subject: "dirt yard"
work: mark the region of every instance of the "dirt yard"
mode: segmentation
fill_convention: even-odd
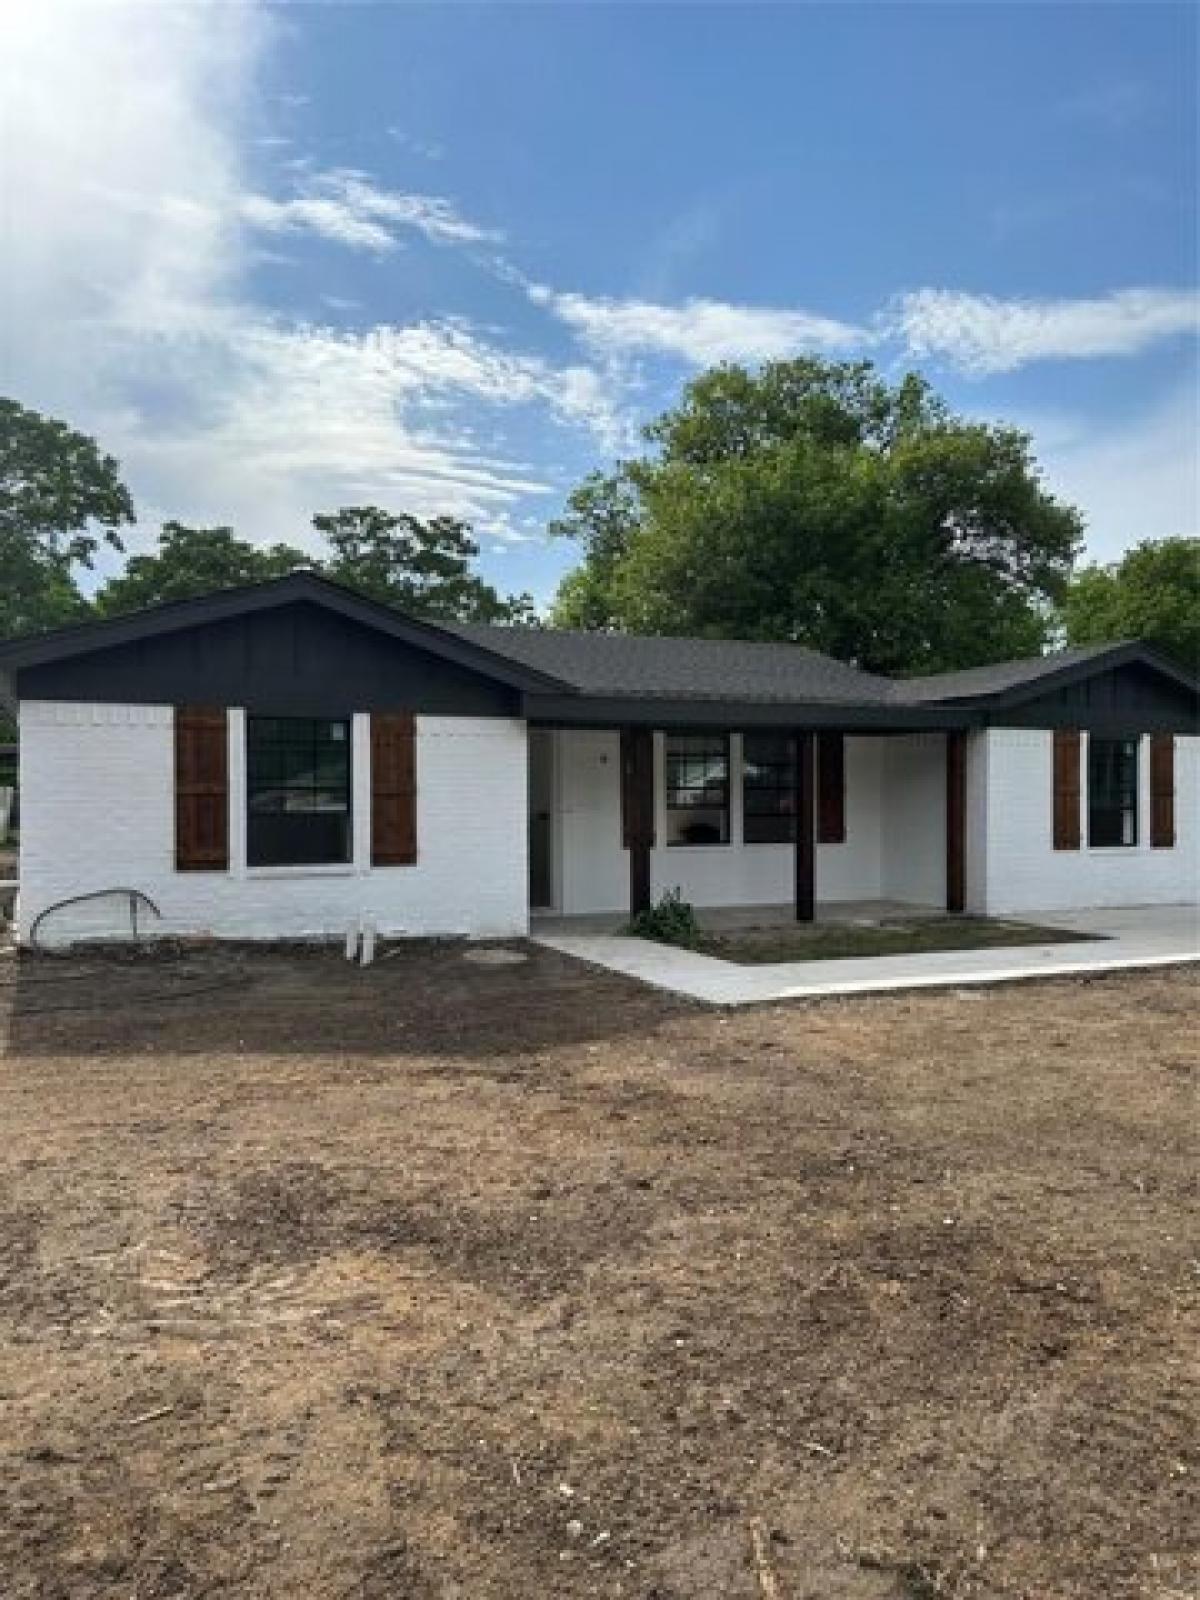
[[[671,1600],[928,1600],[932,1597],[1192,1597],[1198,1577],[1196,971],[721,1013],[693,1008],[538,950],[515,966],[478,966],[456,948],[411,950],[359,972],[329,954],[211,954],[129,960],[0,958],[0,1592],[6,1599],[537,1600],[597,1595]]]

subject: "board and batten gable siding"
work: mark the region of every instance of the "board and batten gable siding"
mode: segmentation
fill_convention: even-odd
[[[94,650],[69,659],[21,669],[18,688],[22,700],[194,706],[240,706],[255,714],[342,717],[353,711],[394,711],[398,698],[412,711],[437,715],[520,716],[520,693],[467,668],[391,637],[311,602],[298,602]]]
[[[1131,662],[1094,673],[1064,686],[1026,699],[1020,704],[995,715],[996,726],[1040,729],[1075,728],[1110,735],[1138,736],[1156,732],[1197,729],[1197,711],[1194,691],[1139,662]]]
[[[1002,914],[1112,906],[1195,903],[1200,897],[1200,737],[1176,734],[1172,745],[1174,844],[1169,847],[1152,844],[1151,736],[1140,737],[1138,768],[1138,842],[1135,846],[1089,847],[1087,820],[1088,731],[1079,733],[1078,848],[1055,847],[1055,819],[1062,802],[1056,800],[1054,730],[994,728],[973,735],[973,742],[984,747],[979,762],[986,773],[983,805],[986,809],[985,847],[974,887],[968,870],[968,898],[972,909]]]
[[[225,872],[176,870],[175,712],[166,705],[25,701],[20,707],[24,816],[18,934],[24,940],[40,910],[65,897],[120,886],[140,889],[161,907],[162,923],[146,925],[162,934],[260,939],[339,936],[358,917],[373,921],[382,935],[513,936],[527,930],[526,740],[524,723],[516,719],[418,715],[416,721],[418,859],[410,865],[371,866],[371,790],[370,717],[355,713],[352,725],[354,860],[347,865],[253,869],[245,866],[245,715],[239,708],[228,711],[229,867]],[[103,901],[56,918],[48,938],[122,936],[129,930],[123,903]]]

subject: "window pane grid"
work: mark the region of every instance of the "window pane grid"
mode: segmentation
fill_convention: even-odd
[[[344,862],[350,860],[350,723],[345,720],[257,717],[247,718],[247,797],[248,819],[247,858],[250,865],[301,865]]]
[[[727,736],[706,734],[688,735],[668,734],[666,741],[666,786],[667,836],[669,845],[728,843],[729,838],[729,748]]]
[[[744,838],[746,843],[788,843],[794,839],[795,777],[795,740],[785,735],[745,735],[743,742],[743,790]]]
[[[1089,844],[1096,847],[1135,846],[1137,841],[1138,741],[1134,739],[1110,739],[1091,736],[1088,749],[1088,786]]]

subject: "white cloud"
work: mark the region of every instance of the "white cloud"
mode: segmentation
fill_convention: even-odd
[[[412,229],[437,245],[494,242],[501,236],[468,220],[444,197],[385,190],[374,185],[366,175],[346,168],[304,175],[292,195],[283,200],[256,194],[243,196],[238,207],[241,218],[254,227],[273,232],[309,232],[343,245],[383,252],[396,248],[401,232]]]
[[[1132,288],[1089,299],[1009,300],[951,290],[927,288],[901,296],[880,322],[886,332],[903,340],[914,357],[944,357],[964,371],[982,375],[1014,370],[1033,361],[1136,355],[1165,339],[1200,328],[1200,293],[1191,289]]]
[[[807,311],[748,306],[695,298],[674,307],[645,301],[593,298],[533,284],[527,287],[528,297],[575,331],[587,347],[601,355],[616,356],[641,352],[672,355],[698,367],[724,361],[760,361],[810,350],[831,352],[872,342],[869,331]]]
[[[1034,414],[1015,419],[1031,433],[1050,489],[1084,510],[1087,522],[1086,559],[1103,562],[1116,560],[1127,547],[1144,539],[1182,535],[1200,537],[1200,399],[1189,386],[1172,393],[1164,403],[1140,415],[1100,425],[1088,417]]]
[[[255,259],[241,136],[273,29],[269,13],[249,3],[204,7],[43,0],[7,18],[2,193],[7,247],[0,263],[6,388],[18,399],[91,431],[120,459],[145,525],[134,538],[145,543],[159,517],[233,524],[252,538],[303,540],[312,510],[366,497],[419,512],[447,511],[479,520],[505,536],[505,511],[545,491],[545,475],[510,457],[496,424],[527,409],[549,433],[561,425],[611,439],[620,425],[595,373],[500,348],[493,336],[447,318],[346,332],[271,313],[247,299],[248,269]],[[262,199],[253,222],[275,229],[351,230],[353,243],[377,243],[411,229],[437,242],[470,243],[486,235],[442,200],[380,190],[353,172],[317,175],[297,165],[297,192],[279,204],[324,202],[330,209],[276,212]]]

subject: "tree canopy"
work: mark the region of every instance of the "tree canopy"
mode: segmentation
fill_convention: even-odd
[[[134,507],[115,460],[85,434],[6,398],[0,398],[0,638],[38,631],[95,614],[111,615],[278,577],[299,569],[314,570],[395,607],[438,620],[535,621],[533,602],[527,594],[504,597],[472,569],[480,550],[467,523],[452,516],[419,517],[362,504],[315,515],[311,522],[324,547],[315,554],[288,544],[256,545],[227,526],[193,527],[172,519],[163,523],[154,549],[128,557],[123,570],[103,583],[91,601],[80,591],[77,570],[91,567],[102,542],[123,552],[119,528],[134,521]]]
[[[1200,669],[1200,539],[1179,537],[1145,541],[1132,548],[1117,562],[1106,566],[1092,565],[1079,570],[1067,587],[1061,614],[1069,644],[1086,644],[1138,637],[1168,654],[1193,671]]]
[[[565,579],[555,602],[554,621],[562,625],[659,633],[795,640],[880,672],[933,671],[1036,652],[1042,645],[1081,538],[1081,516],[1044,490],[1025,433],[958,417],[914,374],[891,386],[867,363],[830,363],[808,358],[766,364],[758,373],[727,365],[700,376],[687,387],[680,404],[646,428],[647,454],[584,481],[553,530],[582,544],[583,564]]]
[[[121,550],[120,528],[134,520],[133,505],[114,458],[101,452],[95,441],[61,421],[41,415],[11,399],[0,397],[0,636],[46,628],[75,619],[87,610],[74,579],[77,567],[90,567],[101,541]]]
[[[173,520],[163,523],[155,552],[130,556],[122,573],[108,581],[96,595],[96,607],[103,614],[110,615],[273,578],[316,563],[300,549],[281,544],[262,549],[236,536],[229,526],[197,528]]]
[[[155,551],[130,557],[123,572],[106,583],[95,598],[98,611],[109,615],[275,578],[297,570],[314,571],[409,613],[436,619],[496,621],[532,617],[532,603],[526,595],[506,599],[470,569],[479,549],[465,524],[448,516],[425,520],[368,505],[315,515],[312,521],[324,548],[315,555],[285,543],[261,548],[237,536],[230,527],[195,528],[173,521],[163,524]]]
[[[491,622],[533,619],[533,603],[528,595],[505,598],[471,569],[480,549],[465,521],[445,515],[424,519],[408,514],[395,514],[374,506],[356,506],[314,516],[313,526],[326,542],[330,553],[318,568],[331,578],[409,613],[434,619]]]

